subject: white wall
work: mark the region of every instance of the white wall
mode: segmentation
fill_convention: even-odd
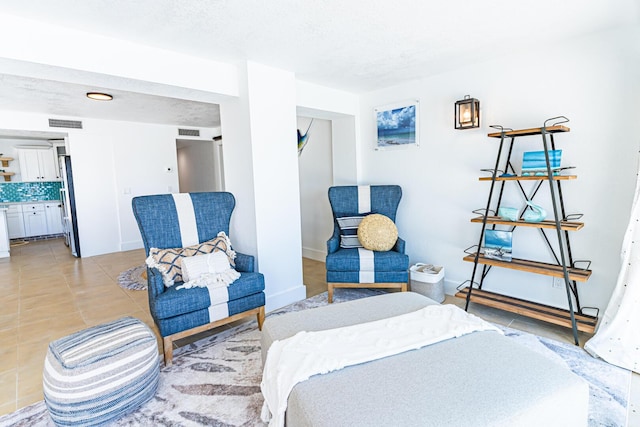
[[[464,249],[478,242],[480,226],[469,222],[472,210],[485,207],[490,183],[479,182],[480,168],[493,168],[498,142],[486,137],[490,124],[500,124],[511,128],[540,127],[547,118],[565,114],[570,120],[571,133],[558,135],[555,142],[563,151],[563,165],[575,165],[578,178],[563,185],[567,211],[584,213],[585,228],[570,235],[574,259],[591,259],[593,275],[587,283],[578,284],[583,306],[605,307],[616,280],[619,267],[619,251],[633,196],[640,137],[640,123],[635,116],[638,110],[640,54],[634,43],[639,33],[637,27],[592,35],[559,45],[475,65],[420,81],[370,93],[361,97],[362,138],[359,147],[362,167],[360,183],[388,183],[401,185],[404,193],[397,219],[400,235],[406,239],[411,262],[429,262],[445,266],[448,292],[470,277],[473,264],[462,261]],[[420,99],[421,144],[419,148],[383,151],[375,151],[375,126],[372,109],[377,106],[415,98]],[[552,278],[494,268],[487,278],[484,288],[554,305],[566,305],[565,289],[552,288]],[[481,101],[481,129],[459,131],[453,129],[453,104],[467,93]],[[514,256],[536,255],[541,262],[550,260],[535,230],[518,229],[514,236]],[[516,166],[521,159],[521,152],[541,149],[540,139],[530,137],[517,142]],[[551,211],[551,206],[545,194],[541,193],[538,200]]]
[[[302,280],[302,263],[300,217],[300,194],[298,182],[297,143],[296,131],[296,94],[295,77],[293,73],[254,63],[248,62],[248,79],[249,109],[251,120],[251,141],[253,152],[253,169],[254,179],[258,254],[260,259],[260,271],[264,273],[267,299],[266,310],[274,309],[306,297],[306,292]]]
[[[83,129],[64,129],[68,134],[69,151],[71,155],[75,188],[81,252],[84,257],[143,247],[142,242],[131,208],[131,199],[138,195],[178,192],[178,184],[175,142],[177,135],[177,127],[140,123],[63,117],[67,119],[75,119],[83,121]],[[33,131],[51,131],[47,124],[50,116],[4,111],[0,115],[0,128]],[[211,137],[211,129],[201,128],[201,133],[206,139]],[[165,172],[165,167],[171,167],[172,173]]]
[[[257,256],[258,269],[265,275],[266,297],[266,307],[268,311],[304,298],[306,293],[302,280],[302,264],[300,218],[300,196],[298,182],[298,169],[296,135],[295,79],[292,73],[249,62],[239,67],[239,97],[224,102],[220,105],[225,165],[224,172],[225,188],[235,196],[237,204],[232,219],[230,234],[234,246],[238,251]]]
[[[329,187],[333,185],[332,151],[332,132],[331,121],[315,118],[309,133],[308,142],[300,156],[298,157],[302,232],[302,255],[306,257],[324,262],[326,255],[326,243],[333,231],[333,219],[327,193]],[[303,133],[307,130],[312,119],[305,117],[298,117],[297,122],[298,129]]]

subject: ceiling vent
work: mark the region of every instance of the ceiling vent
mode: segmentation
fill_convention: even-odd
[[[64,128],[78,129],[82,129],[83,128],[82,123],[81,121],[69,120],[49,119],[49,127]]]
[[[200,135],[200,131],[196,129],[178,129],[179,136],[184,136],[199,137]]]

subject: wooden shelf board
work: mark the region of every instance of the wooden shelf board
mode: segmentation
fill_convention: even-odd
[[[487,258],[481,253],[478,258],[478,263],[481,264],[505,268],[522,271],[554,277],[564,278],[563,268],[559,265],[514,258],[510,261],[504,261]],[[586,282],[589,278],[592,272],[591,270],[574,268],[568,268],[569,279],[580,282]],[[467,255],[462,260],[474,263],[476,253]]]
[[[522,220],[514,221],[504,220],[496,216],[489,216],[487,219],[487,224],[496,224],[514,226],[522,226],[538,228],[556,229],[556,225],[555,221],[547,220],[535,223]],[[585,224],[581,222],[567,221],[561,221],[561,229],[567,231],[576,231],[581,229]],[[471,223],[483,223],[483,218],[481,215],[480,217],[472,218]]]
[[[496,176],[496,181],[531,181],[548,180],[548,176],[522,176],[502,177]],[[577,175],[557,175],[552,177],[554,181],[561,180],[570,180],[577,179]],[[492,181],[492,177],[480,177],[478,181]]]
[[[538,128],[533,128],[517,130],[508,131],[504,133],[505,136],[512,137],[520,136],[541,135],[542,133],[542,127]],[[546,128],[546,132],[551,134],[556,133],[565,132],[569,132],[570,128],[560,125],[552,126]],[[495,138],[502,138],[502,132],[494,132],[488,134],[488,137]]]
[[[9,182],[11,181],[11,176],[15,175],[15,173],[13,172],[0,172],[0,176],[2,176],[4,177],[4,181]]]
[[[537,303],[478,289],[473,289],[471,296],[471,301],[475,303],[522,315],[528,317],[567,327],[572,328],[570,313],[568,310]],[[593,316],[575,313],[576,324],[579,331],[590,333],[594,333],[598,318]],[[466,299],[470,288],[466,287],[455,294],[456,297]]]

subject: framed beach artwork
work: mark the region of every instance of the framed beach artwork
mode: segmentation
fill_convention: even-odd
[[[512,231],[489,230],[485,230],[484,243],[484,254],[486,258],[494,259],[504,261],[512,261]]]
[[[376,127],[376,150],[383,150],[414,146],[419,147],[419,100],[411,100],[374,108],[374,112]]]

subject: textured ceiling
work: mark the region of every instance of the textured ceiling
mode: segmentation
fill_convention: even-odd
[[[220,61],[238,61],[249,60],[295,72],[298,79],[358,93],[369,91],[432,75],[462,66],[466,63],[492,58],[530,46],[548,45],[551,50],[557,41],[620,26],[639,23],[638,0],[518,0],[449,0],[445,1],[417,0],[164,0],[55,0],[2,0],[0,4],[0,12],[13,15]],[[191,111],[177,100],[152,99],[130,95],[132,114],[149,117],[150,111]],[[191,112],[209,113],[201,106],[194,106]],[[94,106],[96,114],[109,114],[100,106]],[[32,83],[26,80],[18,84],[26,87]]]

